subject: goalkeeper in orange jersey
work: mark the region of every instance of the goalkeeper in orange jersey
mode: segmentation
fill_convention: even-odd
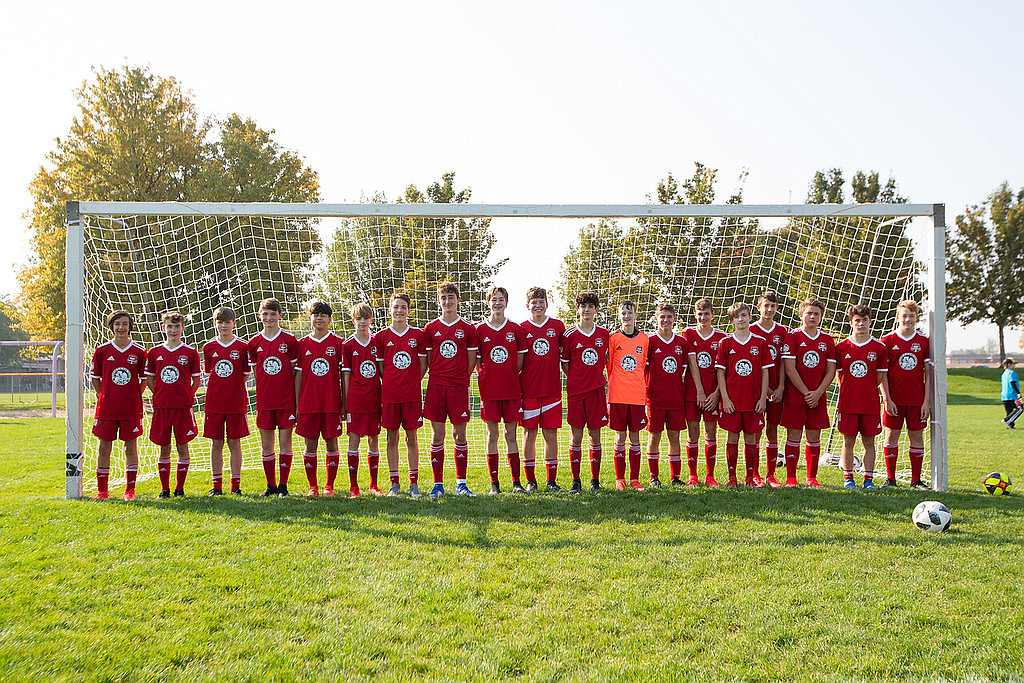
[[[627,300],[620,305],[618,313],[621,328],[610,335],[607,361],[609,426],[615,433],[614,451],[615,485],[617,490],[625,490],[627,486],[625,475],[627,433],[629,440],[629,486],[640,491],[645,489],[638,481],[641,451],[639,433],[647,424],[645,411],[646,397],[645,373],[649,340],[647,335],[635,327],[636,305],[633,301]]]

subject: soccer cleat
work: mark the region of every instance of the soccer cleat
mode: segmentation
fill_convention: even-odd
[[[626,490],[627,486],[625,479],[617,479],[615,483],[615,489],[622,491]]]
[[[241,496],[243,495],[242,490],[238,487],[236,487],[231,489],[230,493],[234,496]]]
[[[288,497],[289,493],[288,489],[286,485],[278,485],[277,489],[277,493],[279,497],[284,498]]]
[[[772,488],[778,488],[782,486],[776,479],[774,475],[770,475],[766,478],[765,483]]]
[[[754,487],[755,485],[753,477],[747,477],[746,476],[744,485],[748,487]]]
[[[873,481],[874,480],[868,479],[863,482],[863,488],[866,490],[874,490],[876,487]]]
[[[897,480],[893,478],[886,478],[879,487],[884,488],[894,488],[898,486]]]
[[[109,493],[105,491],[101,492],[98,492],[93,498],[93,500],[105,500],[109,498]]]
[[[328,484],[324,486],[323,493],[324,497],[334,497],[335,494],[333,486]]]
[[[214,487],[208,492],[208,497],[214,497],[223,495],[222,489]]]
[[[559,493],[565,490],[554,481],[550,481],[546,483],[545,491],[549,493]]]
[[[279,491],[278,487],[274,486],[268,485],[265,490],[261,495],[261,497],[269,497],[277,495]]]
[[[670,482],[671,487],[681,487],[685,484],[684,483],[680,478],[676,477],[677,478],[673,478]]]
[[[640,482],[636,480],[632,480],[628,483],[630,487],[638,491],[644,491],[646,490],[644,486],[640,484]],[[673,481],[678,481],[677,479]],[[681,486],[681,481],[680,484]]]
[[[650,479],[649,486],[652,487],[660,487],[662,486],[662,482],[657,477],[653,477]]]
[[[133,501],[137,498],[134,490],[126,490],[123,495],[123,500],[128,501]]]
[[[445,494],[444,488],[442,483],[435,483],[432,489],[428,495],[432,499],[437,499],[442,498]]]
[[[755,473],[752,478],[754,488],[763,488],[765,485],[765,483],[759,475]]]
[[[185,495],[184,490],[182,489],[175,489],[173,492],[173,496],[176,497],[184,497]]]
[[[362,496],[360,490],[357,485],[356,487],[351,487],[349,497],[352,498],[358,498]]]
[[[713,476],[709,475],[705,477],[704,485],[714,487],[719,487],[719,483],[715,479]]]
[[[787,477],[785,483],[785,487],[798,487],[799,485],[797,479],[794,477]]]
[[[738,486],[738,481],[736,477],[734,476],[730,476],[728,480],[727,486],[732,487],[734,488]]]
[[[853,479],[845,479],[844,482],[843,487],[848,490],[857,489],[856,484]]]
[[[590,491],[595,492],[601,490],[601,486],[599,480],[595,479],[591,479]]]
[[[930,490],[930,487],[921,480],[916,480],[910,484],[910,488],[917,490]]]
[[[408,493],[412,499],[419,499],[423,497],[418,487],[418,484],[414,482],[410,482],[408,489]],[[400,487],[398,492],[401,492]]]
[[[476,497],[476,494],[471,491],[468,487],[468,485],[463,483],[464,484],[458,484],[455,491],[456,495],[459,495],[467,497]]]
[[[404,494],[399,483],[395,482],[396,483],[391,483],[389,491],[386,495],[390,497],[395,497]],[[411,489],[412,484],[410,484]]]
[[[536,481],[528,481],[525,489],[526,493],[534,493],[538,492],[538,485]]]
[[[307,494],[307,498],[319,497],[320,493],[319,488],[315,486],[311,486]],[[333,491],[332,494],[333,496]]]
[[[806,485],[819,488],[822,488],[822,485],[815,479],[817,478],[809,477],[806,480]]]
[[[573,479],[568,493],[580,493],[582,490],[581,479]]]
[[[383,494],[382,493],[380,489],[375,485],[371,485],[368,489],[368,490],[371,494],[379,496]]]
[[[512,485],[512,493],[526,493],[527,489],[523,488],[523,487],[519,481],[514,481]],[[534,487],[534,490],[536,490],[536,485],[537,484],[533,483]]]
[[[687,486],[692,487],[696,487],[699,483],[699,478],[695,475],[690,475],[687,482]]]
[[[168,499],[172,496],[171,495],[170,489],[162,489],[158,496],[159,499]]]
[[[499,495],[501,492],[500,486],[498,482],[492,482],[489,493],[492,496]]]

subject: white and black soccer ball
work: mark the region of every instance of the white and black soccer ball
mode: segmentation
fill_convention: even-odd
[[[951,522],[951,513],[945,505],[937,501],[923,501],[915,507],[912,517],[915,526],[925,531],[940,532],[947,530]]]

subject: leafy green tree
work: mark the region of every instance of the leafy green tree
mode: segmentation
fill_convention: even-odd
[[[1024,188],[1016,193],[1004,182],[980,205],[969,206],[955,221],[955,231],[947,227],[947,278],[946,295],[947,311],[951,317],[965,324],[979,321],[995,324],[998,329],[1000,361],[1006,358],[1004,328],[1019,326],[1024,320],[1024,299],[1021,295],[1021,284],[1024,280]]]
[[[13,303],[4,297],[0,297],[0,340],[7,341],[29,341],[30,335],[22,328],[20,317]],[[24,347],[0,347],[0,366],[10,366],[17,363]]]

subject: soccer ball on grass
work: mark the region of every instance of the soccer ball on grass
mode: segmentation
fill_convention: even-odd
[[[922,530],[937,532],[945,531],[949,528],[951,521],[951,514],[948,508],[940,502],[936,501],[923,501],[916,506],[913,513],[912,518],[915,525]]]
[[[1009,476],[998,472],[994,472],[987,475],[983,481],[984,488],[989,493],[995,495],[1009,495],[1012,491],[1012,483]]]

